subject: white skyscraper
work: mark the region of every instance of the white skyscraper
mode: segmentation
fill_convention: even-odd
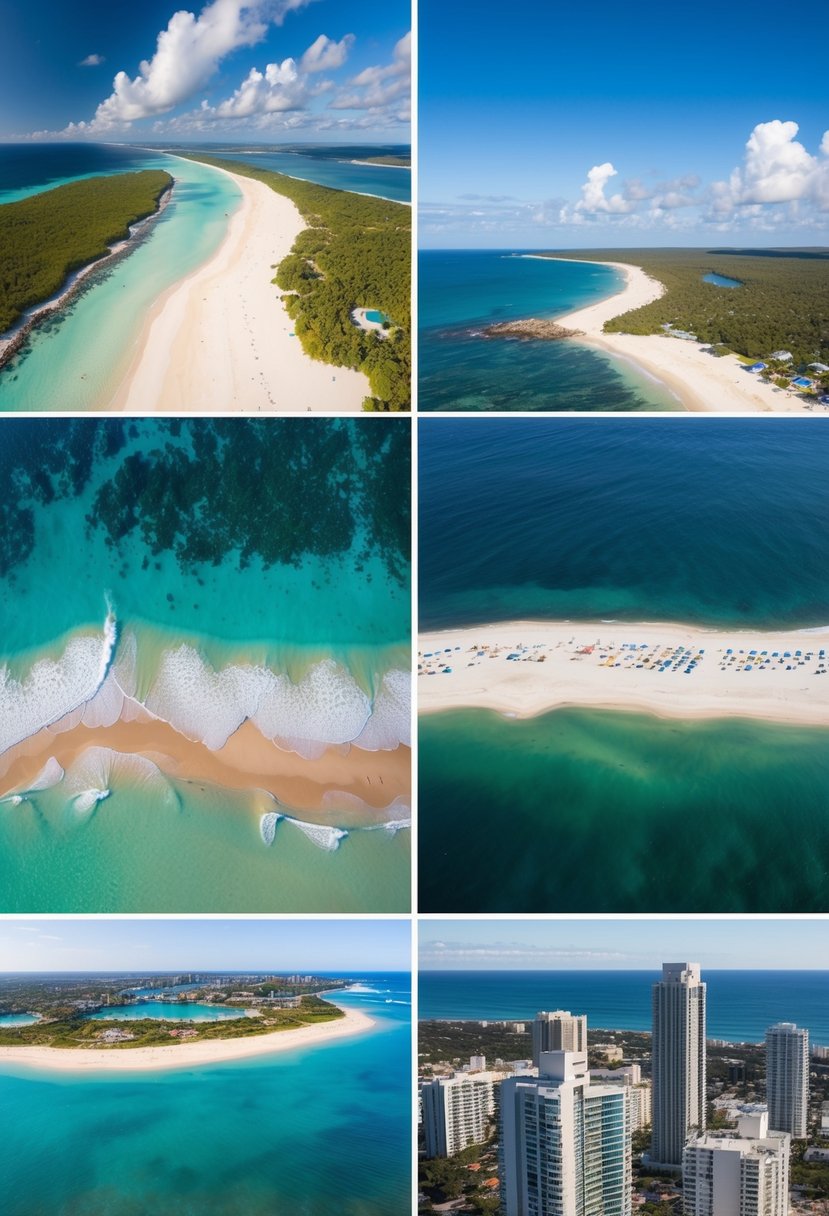
[[[767,1076],[766,1083],[770,1127],[775,1131],[788,1132],[794,1139],[805,1139],[807,1135],[809,1084],[809,1032],[791,1023],[779,1023],[769,1028],[765,1035]]]
[[[503,1216],[631,1216],[632,1205],[629,1093],[626,1087],[591,1085],[586,1053],[550,1052],[541,1054],[538,1077],[513,1077],[501,1082],[499,1117],[501,1199]]]
[[[685,1149],[683,1167],[683,1209],[686,1216],[787,1216],[790,1139],[786,1133],[769,1132],[767,1111],[742,1116],[739,1122],[737,1135],[720,1136],[707,1134],[689,1142]]]
[[[681,1167],[685,1143],[691,1133],[698,1134],[704,1130],[706,1119],[706,984],[700,980],[700,966],[694,963],[663,964],[662,979],[653,986],[652,1143],[650,1156],[653,1163]]]
[[[422,1120],[425,1134],[426,1156],[430,1158],[453,1156],[469,1145],[486,1142],[489,1118],[494,1114],[494,1095],[492,1077],[485,1074],[472,1075],[460,1074],[450,1078],[439,1078],[421,1086]]]
[[[562,1051],[577,1053],[587,1053],[587,1022],[586,1015],[573,1015],[568,1011],[538,1011],[532,1029],[533,1065],[538,1068],[541,1052]]]

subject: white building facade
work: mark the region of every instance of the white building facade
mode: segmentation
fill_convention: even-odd
[[[791,1023],[779,1023],[769,1028],[765,1035],[766,1057],[766,1084],[769,1125],[773,1130],[786,1132],[796,1139],[805,1139],[807,1135],[809,1088],[809,1032]]]
[[[683,1166],[683,1209],[685,1216],[788,1216],[788,1199],[790,1139],[786,1133],[769,1132],[767,1112],[740,1118],[736,1136],[704,1135],[686,1144]]]
[[[685,1144],[691,1134],[698,1135],[704,1130],[706,1121],[706,984],[700,980],[700,965],[693,963],[663,964],[662,979],[653,986],[652,1143],[650,1158],[654,1164],[681,1168]]]
[[[459,1074],[450,1078],[438,1078],[421,1086],[422,1118],[427,1158],[450,1157],[472,1144],[485,1143],[488,1137],[489,1121],[494,1113],[494,1090],[492,1078],[487,1075]]]
[[[576,1053],[587,1053],[587,1015],[573,1015],[568,1011],[538,1011],[532,1027],[533,1065],[538,1068],[542,1052],[562,1051]]]
[[[586,1053],[542,1052],[538,1078],[520,1077],[506,1079],[501,1085],[499,1119],[501,1199],[503,1216],[632,1216],[631,1135],[627,1087],[595,1085],[591,1083]]]

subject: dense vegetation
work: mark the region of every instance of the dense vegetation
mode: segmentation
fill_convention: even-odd
[[[623,262],[638,265],[667,287],[660,300],[625,313],[605,324],[605,331],[641,334],[659,333],[664,323],[694,333],[703,343],[720,344],[748,358],[767,357],[777,349],[791,351],[794,364],[829,363],[829,250],[683,249],[603,250],[560,252],[550,256]],[[724,288],[703,281],[703,276],[711,272],[740,281],[740,288]]]
[[[410,452],[408,423],[371,427],[346,417],[310,429],[298,419],[161,419],[150,422],[115,419],[65,419],[50,425],[47,444],[36,421],[17,420],[7,425],[8,438],[0,453],[0,476],[11,491],[0,504],[0,575],[6,575],[30,554],[34,543],[34,506],[83,494],[109,461],[86,518],[90,531],[101,529],[113,551],[137,529],[154,554],[174,552],[181,568],[191,574],[199,564],[218,565],[235,551],[242,569],[257,557],[264,566],[300,564],[308,552],[324,558],[343,558],[361,540],[353,559],[358,571],[373,554],[382,557],[390,576],[403,586],[408,581],[410,548]],[[145,443],[148,427],[153,446]]]
[[[275,281],[285,294],[284,301],[306,352],[312,357],[339,366],[362,370],[368,376],[372,395],[363,404],[370,411],[399,411],[411,408],[411,211],[402,204],[324,187],[237,162],[206,156],[190,157],[264,183],[293,201],[309,225],[299,235],[288,257],[279,265]],[[350,316],[355,308],[379,309],[393,322],[383,337],[357,327]]]
[[[378,155],[361,158],[362,163],[384,166],[388,166],[411,167],[411,157],[400,155]]]
[[[14,325],[27,309],[50,298],[59,291],[71,273],[105,256],[113,243],[127,238],[131,224],[153,213],[157,208],[160,197],[172,184],[171,175],[159,170],[144,170],[76,181],[19,201],[0,205],[0,334]]]
[[[16,1027],[0,1026],[0,1046],[47,1046],[66,1049],[95,1047],[102,1033],[115,1028],[129,1033],[133,1038],[106,1046],[108,1050],[128,1050],[135,1047],[167,1045],[179,1040],[171,1031],[185,1029],[196,1032],[189,1039],[234,1039],[293,1029],[339,1019],[344,1016],[342,1010],[314,995],[303,995],[300,1008],[290,1009],[262,1006],[260,1017],[241,1016],[220,1021],[195,1022],[152,1019],[94,1019],[68,1005],[43,1010],[43,1021],[31,1025]],[[215,1003],[239,1005],[241,1012],[250,1002],[239,1002],[214,993]],[[35,998],[27,1002],[28,1008],[36,1011],[40,1002]],[[195,999],[208,997],[206,992],[190,994]]]

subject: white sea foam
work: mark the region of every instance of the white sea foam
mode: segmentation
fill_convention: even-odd
[[[411,673],[400,669],[393,669],[385,674],[379,691],[374,700],[371,716],[360,735],[354,740],[355,745],[365,750],[392,750],[401,744],[411,746]]]
[[[290,823],[300,829],[317,847],[330,852],[336,851],[339,847],[340,841],[348,835],[347,831],[339,828],[306,822],[286,816],[286,823]]]
[[[30,794],[51,788],[60,783],[64,776],[64,770],[55,757],[50,757],[32,782],[23,787],[19,787],[9,796],[0,800],[0,804],[6,804],[16,806],[27,800]]]
[[[21,805],[25,800],[22,795],[14,794],[0,799],[0,805],[17,806]]]
[[[122,753],[103,747],[89,747],[68,767],[64,781],[67,798],[75,810],[88,811],[116,791],[120,782],[143,786],[151,790],[160,803],[178,806],[179,798],[173,785],[153,762],[144,756]]]
[[[99,789],[94,788],[83,791],[72,799],[72,805],[75,810],[81,812],[86,812],[92,809],[94,806],[110,797],[111,793],[111,789]]]
[[[44,658],[36,661],[23,681],[15,680],[7,667],[0,668],[0,753],[82,706],[93,696],[106,679],[117,643],[117,626],[113,614],[108,612],[102,635],[85,635],[70,639],[60,659]]]
[[[276,828],[280,819],[284,818],[283,814],[276,812],[268,812],[263,814],[260,820],[260,832],[263,842],[268,846],[272,845],[275,837]]]

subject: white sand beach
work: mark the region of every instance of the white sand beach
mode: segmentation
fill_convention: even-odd
[[[36,1046],[0,1046],[0,1071],[5,1063],[60,1072],[137,1072],[196,1067],[317,1045],[368,1031],[375,1022],[359,1010],[345,1009],[343,1019],[245,1038],[174,1042],[169,1046],[128,1048],[114,1047],[67,1049]]]
[[[148,315],[132,363],[114,398],[113,408],[138,413],[158,411],[187,412],[360,412],[363,399],[371,394],[368,379],[362,373],[313,360],[305,354],[273,280],[276,265],[287,256],[297,235],[307,225],[293,203],[261,182],[229,173],[240,189],[243,201],[231,217],[225,238],[212,258],[161,296]]]
[[[687,410],[697,412],[752,413],[810,413],[809,404],[794,392],[778,389],[748,372],[734,355],[718,357],[706,352],[705,344],[661,335],[608,334],[602,331],[606,321],[658,299],[664,292],[664,286],[636,265],[620,262],[590,262],[589,264],[610,265],[625,275],[623,290],[588,307],[555,319],[565,327],[581,330],[584,336],[576,340],[627,360],[665,384]]]
[[[807,630],[716,630],[676,623],[572,622],[528,622],[523,620],[428,633],[421,637],[419,654],[418,707],[421,713],[467,708],[488,708],[520,718],[567,706],[605,707],[649,712],[662,716],[684,718],[731,716],[750,717],[829,728],[829,626]]]

